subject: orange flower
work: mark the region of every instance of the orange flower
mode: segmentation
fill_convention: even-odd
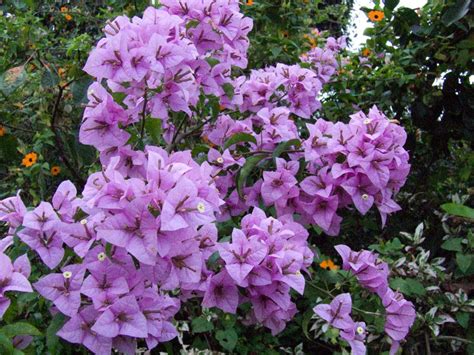
[[[53,166],[50,171],[52,176],[56,176],[60,174],[61,170],[62,169],[58,166]]]
[[[6,132],[6,129],[4,127],[0,125],[0,137],[4,136]]]
[[[31,152],[31,153],[26,154],[22,161],[22,165],[26,166],[24,167],[29,167],[35,164],[37,160],[37,155],[35,152]]]
[[[327,269],[332,270],[337,270],[339,267],[336,265],[334,263],[331,259],[328,259],[323,261],[319,264],[320,266],[320,267],[327,270]]]
[[[66,71],[65,69],[61,68],[58,69],[58,74],[59,76],[63,76]]]
[[[246,1],[245,5],[249,6],[253,5],[253,0],[246,0]]]
[[[66,14],[65,17],[66,21],[70,21],[74,18],[69,14]]]
[[[68,8],[66,6],[62,6],[60,9],[60,12],[63,13],[68,12]]]
[[[374,22],[378,22],[382,21],[384,17],[384,12],[382,11],[376,10],[372,10],[368,12],[368,16],[370,20],[370,21]]]
[[[371,53],[370,49],[366,48],[365,47],[362,51],[362,56],[367,57],[371,54]]]

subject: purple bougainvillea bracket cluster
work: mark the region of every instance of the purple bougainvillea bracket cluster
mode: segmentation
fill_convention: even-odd
[[[172,318],[189,298],[200,298],[203,307],[214,307],[233,314],[244,302],[252,305],[244,318],[244,324],[262,324],[274,334],[281,332],[297,311],[289,291],[304,294],[305,275],[314,258],[308,244],[308,225],[316,225],[329,235],[339,234],[342,209],[354,209],[365,215],[374,205],[385,223],[387,215],[399,209],[393,197],[404,184],[409,171],[405,130],[373,107],[367,115],[358,111],[347,124],[310,119],[321,106],[318,97],[323,87],[338,71],[337,53],[345,47],[345,38],[328,38],[323,48],[315,48],[301,57],[302,63],[293,65],[281,64],[250,72],[249,76],[231,77],[233,67],[247,67],[248,34],[252,28],[252,20],[242,15],[237,0],[161,0],[162,8],[148,8],[141,17],[119,16],[104,27],[104,36],[90,54],[84,70],[97,80],[87,90],[88,103],[79,132],[79,140],[98,149],[102,170],[91,174],[81,194],[69,180],[60,184],[51,200],[27,210],[19,195],[0,201],[0,221],[8,223],[9,231],[0,242],[0,317],[11,304],[7,292],[33,292],[33,288],[53,304],[52,313],[60,312],[68,318],[57,334],[70,343],[80,344],[96,354],[107,354],[114,350],[133,355],[140,340],[151,349],[178,336]],[[365,250],[355,261],[352,252],[341,247],[345,270],[353,270],[364,287],[379,294],[387,311],[386,331],[396,344],[405,337],[412,322],[412,305],[387,287],[388,266]],[[161,120],[164,141],[173,149],[178,128],[174,119],[178,113],[191,123],[202,122],[201,137],[211,146],[203,163],[197,163],[189,150],[177,151],[149,145],[140,150],[131,145],[131,139],[147,118]],[[336,297],[330,305],[316,306],[316,312],[339,330],[354,350],[364,351],[365,324],[351,321],[351,297],[347,294]],[[236,152],[244,143],[249,151],[270,154],[281,144],[290,140],[298,147],[277,158],[252,184],[237,187],[236,178],[250,157]],[[5,251],[12,246],[14,234],[36,254],[50,271],[32,285],[28,282],[30,267],[26,254],[12,262]],[[214,120],[194,115],[198,102],[208,103],[212,95],[223,109]],[[226,243],[218,235],[217,224],[238,216],[242,217]],[[230,137],[245,132],[248,139],[223,148]],[[298,119],[308,119],[305,128],[295,123]],[[74,252],[64,263],[65,250]],[[209,263],[211,256],[218,253],[217,261]],[[269,216],[269,207],[274,207],[274,216]]]

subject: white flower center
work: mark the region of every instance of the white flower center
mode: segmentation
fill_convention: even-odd
[[[85,218],[81,220],[80,223],[82,225],[86,225],[87,223],[87,218],[86,220]]]
[[[368,200],[369,196],[368,194],[364,194],[360,197],[364,200]]]
[[[66,272],[63,272],[63,277],[66,279],[70,279],[72,276],[72,272],[68,271],[64,271]]]
[[[368,118],[364,119],[363,123],[366,125],[370,124],[371,122],[372,121]]]
[[[220,164],[224,163],[224,159],[221,157],[219,157],[215,160]]]
[[[99,253],[97,257],[99,261],[104,261],[106,258],[106,254],[104,252],[100,252],[102,253]]]
[[[200,213],[204,213],[206,210],[204,203],[200,202],[199,204],[198,202],[197,209]]]
[[[360,326],[356,328],[357,333],[360,335],[361,335],[365,332],[364,331],[363,327]]]

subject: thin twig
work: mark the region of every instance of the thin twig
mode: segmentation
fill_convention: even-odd
[[[469,344],[474,344],[474,341],[473,341],[466,339],[454,336],[438,336],[434,339],[437,340],[452,340],[461,342]]]
[[[175,133],[174,134],[172,140],[165,150],[169,153],[174,149],[174,148],[181,140],[182,139],[180,134],[179,133],[184,124],[184,123],[186,120],[186,115],[181,121],[178,126]]]
[[[142,116],[141,129],[140,136],[143,143],[143,141],[145,128],[146,114],[146,109],[148,101],[148,98],[147,91],[145,88],[144,99],[144,104],[143,109],[141,115]]]
[[[431,355],[431,351],[428,335],[426,331],[424,333],[425,340],[425,344],[427,355]]]
[[[20,127],[17,127],[7,123],[2,122],[1,121],[0,126],[4,126],[11,129],[16,130],[22,131],[30,133],[36,133],[36,131]]]
[[[376,312],[372,312],[363,310],[356,307],[352,306],[352,309],[358,312],[370,315],[379,316],[383,316],[383,314]]]
[[[330,292],[319,287],[310,282],[308,282],[306,283],[318,290],[326,294],[331,297],[333,297],[333,296]]]
[[[57,126],[57,118],[58,116],[60,103],[63,95],[64,89],[68,87],[73,81],[72,80],[62,86],[58,84],[59,91],[56,99],[51,117],[51,129],[54,135],[55,141],[60,158],[63,163],[68,169],[80,185],[84,185],[86,183],[82,177],[74,167],[73,165],[66,156],[64,147],[59,130]]]

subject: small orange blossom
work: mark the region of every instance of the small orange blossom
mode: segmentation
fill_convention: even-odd
[[[62,169],[58,166],[53,166],[50,171],[52,176],[56,176],[60,174],[61,170]]]
[[[370,20],[370,21],[374,22],[378,22],[382,21],[384,17],[384,12],[382,11],[376,10],[372,10],[368,12],[368,16]]]
[[[338,268],[338,266],[334,264],[334,262],[330,259],[326,259],[328,260],[324,260],[319,264],[321,268],[326,269],[333,270],[337,270]]]
[[[29,167],[35,164],[37,160],[38,155],[34,152],[32,152],[27,154],[26,154],[22,161],[22,165],[26,166],[24,167]]]

